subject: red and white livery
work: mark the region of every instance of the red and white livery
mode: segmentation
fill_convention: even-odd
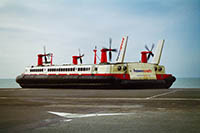
[[[94,49],[94,64],[82,64],[82,58],[84,55],[79,54],[79,56],[73,56],[73,64],[55,65],[52,62],[53,54],[51,53],[46,54],[46,53],[38,55],[38,62],[37,66],[26,67],[25,72],[20,75],[16,78],[17,83],[19,83],[21,87],[36,88],[111,88],[116,89],[120,88],[124,89],[145,88],[168,88],[172,85],[176,78],[170,74],[165,74],[165,67],[159,64],[164,44],[164,40],[160,40],[157,45],[154,55],[152,51],[154,46],[153,44],[150,51],[146,45],[147,51],[141,51],[141,62],[124,62],[124,61],[128,39],[128,37],[126,36],[122,38],[119,51],[117,58],[116,63],[109,63],[107,57],[107,52],[109,55],[109,60],[111,60],[112,52],[116,52],[116,49],[111,49],[111,38],[110,41],[110,47],[101,49],[101,57],[100,62],[101,63],[97,64],[97,48]],[[151,56],[153,56],[152,62],[148,64],[148,61]]]

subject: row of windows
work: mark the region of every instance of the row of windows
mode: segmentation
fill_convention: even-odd
[[[75,71],[75,68],[52,68],[48,69],[49,72],[60,71]],[[78,71],[90,71],[90,68],[88,66],[87,68],[83,67],[84,68],[77,68]]]
[[[85,68],[84,67],[82,68],[78,68],[78,71],[90,71],[90,68],[89,67]]]
[[[52,68],[48,69],[48,72],[63,71],[75,71],[75,68]]]
[[[50,68],[49,67],[48,72],[57,72],[60,71],[58,72],[63,71],[75,71],[75,69],[76,68]],[[81,71],[90,71],[90,68],[88,67],[80,67],[82,68],[77,68],[76,70]],[[43,69],[30,69],[30,72],[43,72]]]
[[[43,72],[43,69],[30,69],[30,72]]]

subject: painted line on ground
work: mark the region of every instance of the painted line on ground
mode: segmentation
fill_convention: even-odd
[[[145,98],[147,99],[150,99],[162,96],[166,95],[177,92],[179,90],[174,90],[172,91],[159,94],[149,97]]]
[[[65,121],[71,121],[72,119],[81,118],[95,117],[106,116],[117,116],[132,115],[136,113],[98,113],[84,114],[70,113],[63,112],[59,112],[47,111],[48,113],[56,115],[60,117],[63,117],[69,119]]]
[[[185,100],[194,101],[200,101],[200,98],[181,98],[175,97],[161,98],[163,97],[157,98],[160,96],[166,95],[171,93],[175,93],[173,92],[167,92],[169,93],[164,93],[160,94],[145,98],[79,98],[75,97],[71,98],[62,97],[57,98],[45,97],[17,97],[19,96],[13,97],[0,97],[0,99],[17,100],[15,99],[20,100],[42,100],[40,101],[45,100],[72,100],[77,101],[75,100],[90,101],[113,101],[117,100],[122,101],[146,101],[150,100],[159,101],[165,101],[163,100],[170,101],[177,101],[177,100],[181,101]]]
[[[52,98],[55,100],[63,100],[61,99],[70,100],[89,100],[87,101],[92,100],[92,101],[97,100],[102,100],[103,102],[103,100],[107,101],[105,100],[110,101],[116,100],[127,101],[133,101],[136,100],[134,101],[146,100],[144,101],[151,100],[159,100],[157,101],[162,100],[162,101],[165,100],[173,101],[178,100],[191,100],[200,101],[200,98],[180,98],[176,97],[172,98],[174,97],[164,98],[157,98],[155,97],[162,96],[164,95],[165,94],[163,93],[162,93],[163,95],[159,94],[160,95],[155,95],[151,97],[143,98]],[[168,94],[171,94],[169,93],[165,93],[166,96]]]
[[[200,98],[154,98],[152,99],[149,100],[160,101],[200,101]]]

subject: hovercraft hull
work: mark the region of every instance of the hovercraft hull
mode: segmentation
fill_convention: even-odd
[[[111,76],[94,76],[70,75],[63,75],[65,76],[57,75],[24,75],[22,74],[16,78],[17,83],[23,88],[74,88],[83,88],[110,89],[159,89],[170,88],[170,87],[176,79],[174,76],[170,76],[162,80],[125,80],[121,79]]]

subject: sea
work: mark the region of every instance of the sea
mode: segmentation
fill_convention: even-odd
[[[200,78],[177,78],[173,85],[172,84],[171,88],[199,88],[200,90]],[[15,79],[0,79],[0,88],[22,88],[17,84]]]

